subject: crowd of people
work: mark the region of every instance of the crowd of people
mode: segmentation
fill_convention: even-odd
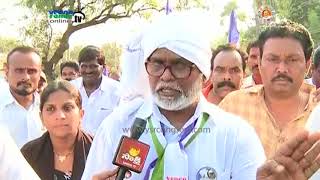
[[[68,61],[60,64],[60,78],[49,83],[42,69],[41,57],[33,47],[20,46],[13,49],[8,53],[5,65],[5,76],[6,82],[1,84],[0,97],[0,179],[85,180],[98,180],[115,179],[119,168],[112,163],[120,141],[123,135],[130,136],[130,129],[136,118],[144,119],[147,127],[138,140],[149,145],[150,149],[141,173],[130,171],[126,172],[126,179],[177,180],[295,180],[320,179],[320,107],[318,103],[320,99],[320,47],[315,49],[313,40],[308,30],[300,24],[289,21],[283,21],[271,24],[250,42],[245,52],[231,44],[222,44],[212,50],[210,40],[204,32],[205,26],[195,26],[197,20],[189,13],[173,13],[151,23],[147,29],[129,42],[122,55],[122,71],[120,82],[105,75],[105,58],[100,48],[90,45],[83,48],[80,52],[77,61]],[[309,79],[305,77],[311,69],[313,73]]]

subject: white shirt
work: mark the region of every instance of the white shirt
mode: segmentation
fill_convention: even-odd
[[[320,130],[320,119],[319,121],[320,113],[320,104],[318,104],[312,111],[307,121],[306,125],[306,129],[313,133],[314,132],[319,132]],[[309,179],[312,180],[319,180],[320,178],[320,170],[319,170]]]
[[[11,137],[10,138],[9,132],[7,132],[5,128],[1,127],[0,130],[0,179],[4,180],[40,180],[40,178],[39,178],[31,167],[24,158],[20,152],[20,151]]]
[[[2,96],[2,94],[6,92],[8,87],[8,83],[4,78],[0,76],[0,96]]]
[[[241,88],[242,89],[248,88],[253,86],[256,85],[252,75],[249,76],[243,79],[243,82]]]
[[[194,116],[190,118],[183,128],[187,127],[204,112],[208,112],[210,116],[204,127],[205,131],[199,134],[186,149],[188,157],[188,173],[189,179],[195,179],[198,172],[201,168],[208,167],[214,168],[217,173],[219,179],[223,180],[230,179],[231,174],[233,180],[250,180],[256,179],[256,170],[265,160],[264,150],[258,137],[254,129],[239,117],[223,111],[216,106],[206,101],[202,96],[195,112]],[[138,102],[131,102],[137,107],[135,108],[129,106],[118,107],[103,123],[100,127],[93,141],[87,160],[86,166],[81,180],[87,180],[91,179],[93,175],[104,170],[111,170],[116,167],[111,163],[114,156],[120,139],[123,134],[128,135],[130,127],[136,117],[145,119],[151,115],[154,128],[160,128],[160,121],[169,127],[173,128],[169,121],[165,118],[151,101],[147,101],[142,105]],[[149,153],[145,164],[141,174],[133,173],[131,179],[143,179],[149,164],[157,157],[150,133],[147,128],[138,140],[150,145]],[[168,134],[164,137],[158,134],[162,132],[156,131],[156,135],[161,143],[175,139],[173,136],[178,136],[181,134]],[[195,128],[198,128],[200,121],[197,121]],[[189,135],[183,142],[187,141],[191,135]],[[172,161],[166,163],[174,163],[174,158]]]
[[[39,114],[39,109],[40,99],[37,93],[34,94],[34,101],[27,110],[18,103],[11,93],[8,86],[7,88],[0,96],[1,101],[0,104],[0,123],[8,129],[10,134],[16,143],[19,148],[20,148],[26,143],[32,140],[41,136],[45,130],[42,124]]]
[[[118,88],[119,82],[105,76],[102,76],[102,80],[100,86],[95,91],[91,93],[89,97],[88,96],[85,89],[83,85],[83,79],[80,77],[75,80],[71,81],[79,90],[82,98],[82,107],[84,110],[84,116],[82,120],[82,126],[85,131],[93,135],[94,135],[101,123],[113,110],[118,104],[120,99]]]

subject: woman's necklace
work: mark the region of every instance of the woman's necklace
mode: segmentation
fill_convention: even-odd
[[[64,155],[60,155],[55,152],[54,153],[56,157],[57,157],[60,163],[63,163],[66,159],[66,158],[72,154],[73,152],[73,150],[68,153]]]

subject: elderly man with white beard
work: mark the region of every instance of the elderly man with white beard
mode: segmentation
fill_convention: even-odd
[[[260,141],[253,128],[240,118],[225,112],[206,101],[201,92],[203,82],[210,76],[210,61],[211,57],[210,44],[207,37],[203,36],[204,26],[199,26],[193,14],[172,15],[172,14],[159,21],[153,23],[144,35],[141,44],[144,53],[143,58],[148,76],[151,93],[151,98],[145,98],[145,102],[138,108],[124,106],[115,110],[103,123],[97,132],[90,150],[82,179],[87,180],[113,179],[117,171],[111,161],[115,155],[118,143],[122,135],[129,135],[128,131],[136,118],[145,119],[147,128],[138,140],[151,146],[143,168],[140,174],[132,172],[126,174],[128,179],[148,180],[175,179],[185,179],[196,180],[200,179],[247,180],[256,179],[265,180],[274,178],[274,174],[284,170],[278,160],[272,160],[262,167],[257,176],[257,169],[265,162],[265,155]],[[284,151],[300,144],[302,140],[307,140],[306,134],[298,139],[298,143],[291,143],[289,148],[284,148]],[[277,176],[283,179],[284,176]],[[289,174],[285,171],[284,175]]]

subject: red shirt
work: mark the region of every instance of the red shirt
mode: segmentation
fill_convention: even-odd
[[[209,84],[202,89],[202,92],[206,99],[210,102],[208,98],[208,96],[210,92],[213,88],[213,84],[211,83]]]

